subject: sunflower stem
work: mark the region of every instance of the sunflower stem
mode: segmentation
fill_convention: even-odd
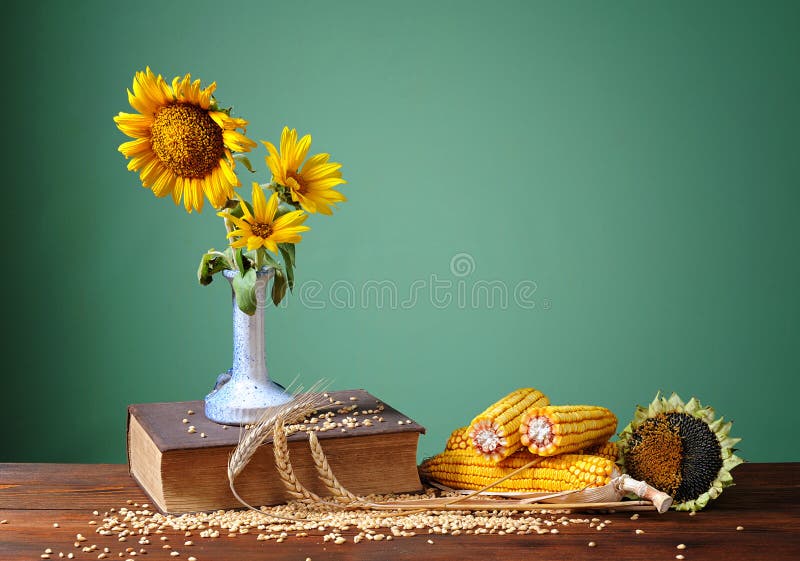
[[[229,234],[233,231],[233,226],[231,222],[228,218],[223,218],[224,224],[226,230],[226,234]],[[235,270],[236,267],[235,260],[232,260],[231,263]],[[226,239],[230,244],[228,236],[226,235]]]

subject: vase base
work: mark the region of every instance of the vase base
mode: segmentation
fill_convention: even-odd
[[[207,418],[219,424],[232,425],[241,425],[255,423],[267,408],[279,406],[291,400],[292,396],[285,391],[282,387],[270,381],[266,384],[254,382],[248,379],[238,380],[234,377],[208,394],[205,399],[205,414]]]

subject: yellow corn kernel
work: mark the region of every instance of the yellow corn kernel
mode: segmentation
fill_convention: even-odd
[[[549,456],[579,451],[597,445],[605,443],[614,434],[617,424],[617,419],[611,411],[603,407],[584,405],[567,405],[565,406],[550,406],[531,409],[522,416],[519,428],[521,444],[528,447],[530,452],[543,456]]]
[[[580,452],[583,453],[603,457],[616,462],[619,458],[619,448],[616,441],[610,441],[604,443],[598,444],[590,447]]]
[[[448,439],[445,448],[447,450],[467,450],[470,446],[468,434],[468,427],[461,427],[454,430]]]
[[[538,463],[491,488],[495,492],[554,492],[580,489],[606,485],[616,473],[614,462],[598,456],[571,454],[541,458]],[[420,467],[420,472],[426,479],[440,483],[454,489],[478,490],[509,474],[528,463],[536,457],[523,449],[497,464],[482,457],[466,451],[458,450],[448,451],[428,459]]]
[[[477,490],[509,474],[526,463],[525,462],[516,467],[496,465],[468,450],[452,450],[437,455],[424,461],[420,467],[420,472],[426,479],[445,485],[454,489],[464,489]],[[506,491],[527,491],[529,483],[522,473],[514,476],[492,488],[493,491],[501,492]]]
[[[548,398],[538,390],[531,388],[521,388],[511,393],[492,405],[474,419],[470,425],[468,434],[472,448],[483,457],[496,463],[509,456],[521,448],[519,429],[522,416],[526,410],[545,406],[549,404]]]

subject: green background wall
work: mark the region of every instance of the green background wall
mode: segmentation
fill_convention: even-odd
[[[327,151],[344,164],[348,201],[332,218],[312,216],[312,229],[298,249],[298,280],[320,282],[322,309],[313,309],[294,296],[286,309],[267,312],[269,367],[278,381],[331,379],[333,389],[365,387],[428,427],[420,455],[438,452],[449,432],[507,391],[533,385],[560,403],[587,402],[609,406],[625,424],[637,403],[647,403],[659,389],[697,396],[734,421],[743,456],[752,461],[799,460],[795,405],[800,370],[798,242],[800,238],[800,42],[797,3],[665,2],[296,2],[189,2],[28,2],[9,9],[3,21],[4,369],[0,408],[0,461],[124,462],[125,406],[133,402],[200,399],[231,361],[229,293],[223,282],[200,288],[194,275],[201,251],[223,245],[221,224],[211,211],[193,216],[141,188],[116,148],[125,138],[111,122],[117,111],[129,111],[125,93],[134,72],[148,65],[169,77],[186,72],[218,85],[217,96],[250,122],[249,137],[276,141],[285,123],[314,135],[313,151]],[[359,292],[368,281],[393,281],[405,300],[414,282],[432,277],[453,283],[450,305],[439,306],[425,293],[408,309],[369,302],[344,309],[329,291],[350,284]],[[534,308],[457,304],[458,285],[498,280],[512,289],[523,281],[535,281]],[[452,257],[466,252],[475,269],[461,278],[451,270]],[[267,181],[261,145],[255,153],[259,181]]]

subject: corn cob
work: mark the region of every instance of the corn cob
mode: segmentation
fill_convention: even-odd
[[[540,392],[532,388],[521,388],[511,393],[488,408],[474,419],[469,428],[469,437],[472,446],[478,454],[496,463],[509,456],[521,448],[520,435],[518,431],[523,413],[530,408],[542,407],[549,404],[548,398]]]
[[[619,459],[619,448],[616,441],[610,441],[605,443],[592,446],[580,452],[582,453],[599,456],[609,459],[615,462]]]
[[[446,443],[445,450],[467,450],[470,448],[470,444],[468,434],[468,427],[461,427],[454,430],[451,434]]]
[[[566,454],[561,456],[542,458],[540,463],[519,473],[489,490],[500,492],[555,492],[601,486],[610,482],[611,477],[615,472],[615,465],[613,461],[598,456],[571,454]],[[466,451],[455,450],[444,452],[425,461],[420,467],[422,474],[427,478],[456,489],[480,489],[525,465],[534,457],[529,452],[522,450],[505,459],[498,464]]]
[[[532,453],[545,456],[574,452],[607,442],[616,430],[617,420],[611,411],[603,407],[583,405],[568,405],[564,406],[551,406],[532,409],[523,415],[519,428],[521,443],[529,449]]]

